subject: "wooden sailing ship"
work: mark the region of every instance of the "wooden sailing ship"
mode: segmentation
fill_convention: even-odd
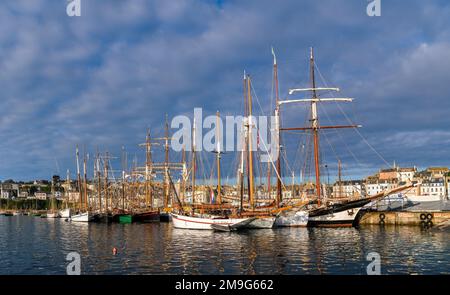
[[[310,53],[310,80],[311,84],[309,88],[292,89],[288,92],[291,95],[298,92],[307,92],[311,93],[311,98],[303,99],[296,99],[277,101],[277,108],[283,105],[292,104],[310,104],[310,126],[306,126],[289,128],[280,128],[280,131],[303,131],[312,133],[313,141],[313,152],[315,176],[315,196],[309,199],[315,205],[310,207],[309,211],[308,226],[319,227],[348,227],[356,225],[357,216],[362,207],[372,201],[383,197],[389,194],[409,188],[412,185],[407,185],[388,192],[384,192],[375,196],[353,200],[346,200],[335,203],[330,203],[326,201],[322,189],[320,165],[319,138],[319,132],[323,130],[337,129],[358,128],[362,126],[358,125],[340,125],[324,126],[320,125],[318,111],[318,104],[330,102],[340,103],[345,102],[352,102],[353,98],[323,98],[318,96],[318,91],[338,92],[339,88],[327,88],[316,87],[314,52],[312,47]]]

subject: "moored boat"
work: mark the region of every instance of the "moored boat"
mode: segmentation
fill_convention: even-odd
[[[49,212],[46,214],[46,218],[59,218],[59,216],[58,212]]]
[[[308,223],[309,218],[309,214],[308,211],[304,210],[298,210],[290,209],[292,210],[287,210],[280,213],[277,217],[275,224],[276,227],[306,227]]]
[[[197,216],[189,216],[171,213],[173,224],[175,228],[186,229],[190,229],[211,230],[213,229],[212,225],[220,225],[233,227],[235,229],[243,228],[247,226],[255,219],[254,217],[248,218],[228,218],[212,216],[207,216],[203,217]]]
[[[128,214],[123,214],[119,216],[119,223],[123,224],[127,224],[132,223],[132,215]]]
[[[269,229],[273,228],[276,221],[277,217],[273,216],[256,216],[254,220],[250,222],[247,226],[247,228],[254,229]]]
[[[71,216],[70,221],[75,222],[89,222],[93,221],[93,215],[89,212],[79,212],[81,213],[74,214]]]
[[[133,214],[133,222],[156,222],[160,221],[160,214],[158,210],[152,210],[154,211],[149,211],[137,213]]]
[[[63,218],[71,218],[71,213],[72,213],[70,208],[68,208],[66,209],[60,210],[59,213],[60,217]]]

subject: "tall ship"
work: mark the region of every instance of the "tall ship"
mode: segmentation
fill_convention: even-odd
[[[299,99],[295,99],[277,100],[277,111],[282,106],[296,104],[309,104],[309,112],[308,117],[309,125],[298,127],[279,127],[279,131],[291,131],[304,132],[312,141],[312,157],[314,169],[314,185],[313,194],[308,196],[310,203],[307,207],[309,214],[307,226],[314,227],[350,227],[356,225],[358,214],[361,208],[372,201],[385,197],[385,196],[411,187],[410,184],[369,197],[365,197],[361,194],[359,198],[355,199],[341,199],[337,200],[328,198],[324,192],[324,186],[321,180],[321,164],[320,135],[323,130],[352,129],[360,128],[361,125],[352,124],[348,125],[320,125],[318,108],[319,104],[328,103],[349,103],[353,102],[353,98],[322,97],[318,92],[332,93],[341,91],[339,88],[321,87],[316,87],[314,51],[311,47],[309,60],[310,76],[310,87],[306,88],[289,89],[289,96],[298,93],[309,93],[311,97]],[[307,159],[310,155],[306,154]]]

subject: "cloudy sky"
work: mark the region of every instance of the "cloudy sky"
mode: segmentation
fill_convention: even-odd
[[[395,162],[400,165],[424,167],[434,165],[449,166],[450,122],[450,2],[446,0],[410,0],[407,6],[403,0],[382,0],[382,16],[369,18],[366,13],[367,0],[290,0],[282,1],[260,0],[154,0],[82,0],[82,17],[69,17],[66,13],[67,0],[2,0],[0,7],[0,180],[11,178],[19,180],[48,178],[55,173],[65,174],[66,169],[75,170],[75,144],[92,153],[97,149],[119,156],[122,145],[141,162],[143,154],[136,145],[144,141],[147,127],[156,135],[161,135],[165,113],[170,117],[182,114],[192,116],[194,107],[202,107],[204,114],[213,114],[219,109],[223,115],[241,114],[242,110],[242,74],[244,70],[251,74],[258,100],[265,112],[270,110],[272,71],[271,45],[276,49],[279,65],[280,92],[282,97],[287,97],[288,88],[308,86],[308,50],[314,45],[317,65],[324,80],[318,79],[319,85],[340,86],[343,96],[356,98],[354,105],[343,107],[351,120],[363,126],[359,134],[352,130],[339,132],[337,141],[331,132],[322,139],[323,153],[329,155],[333,145],[333,156],[324,156],[324,163],[334,168],[337,156],[343,160],[349,177],[366,175]],[[284,125],[302,125],[305,121],[301,105],[285,111]],[[323,110],[333,118],[339,115],[335,107]],[[299,160],[293,154],[289,165]],[[298,145],[298,139],[287,141]]]

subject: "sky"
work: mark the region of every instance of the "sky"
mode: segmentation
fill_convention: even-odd
[[[218,110],[224,115],[242,115],[242,78],[244,70],[251,75],[255,93],[263,111],[271,112],[272,63],[271,46],[276,49],[279,71],[280,95],[286,99],[289,88],[309,86],[308,65],[309,47],[314,46],[319,75],[318,84],[342,88],[339,96],[356,98],[352,106],[343,106],[351,121],[363,126],[358,133],[352,130],[327,135],[321,138],[323,161],[335,174],[337,158],[343,161],[347,178],[363,177],[395,163],[401,166],[449,166],[450,129],[450,2],[446,0],[409,0],[382,0],[381,17],[369,17],[366,12],[367,0],[288,0],[282,1],[260,0],[170,0],[81,0],[81,17],[69,17],[66,13],[67,0],[2,0],[0,8],[0,180],[11,179],[19,180],[48,179],[54,174],[65,176],[67,168],[75,175],[75,145],[92,154],[98,149],[119,157],[123,146],[131,158],[143,159],[144,155],[138,144],[144,142],[148,127],[155,136],[162,136],[165,114],[170,118],[179,115],[193,116],[194,107],[202,107],[205,115],[214,114]],[[283,126],[297,126],[306,122],[302,106],[293,106],[283,111]],[[345,124],[347,119],[335,107],[324,107],[322,117]],[[295,166],[299,156],[291,152],[286,168],[299,171]],[[299,141],[294,135],[284,141],[295,149]],[[228,155],[229,167],[233,167],[233,155]],[[234,176],[233,168],[229,168],[228,174]]]

